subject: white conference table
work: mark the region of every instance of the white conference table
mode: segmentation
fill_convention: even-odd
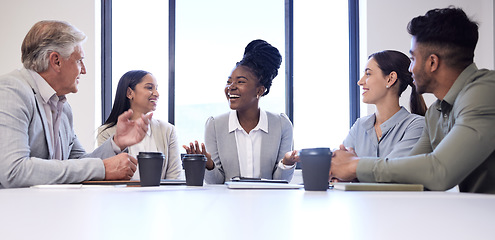
[[[0,239],[187,239],[299,239],[495,239],[495,195],[442,192],[347,192],[336,190],[329,190],[325,192],[310,192],[303,189],[253,190],[228,189],[225,185],[205,185],[204,187],[166,186],[149,188],[133,187],[116,187],[69,189],[36,189],[32,188],[10,189],[0,189]]]

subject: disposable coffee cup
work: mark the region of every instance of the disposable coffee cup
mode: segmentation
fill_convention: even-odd
[[[329,184],[329,174],[331,163],[332,151],[328,148],[310,148],[306,149],[302,149],[299,154],[302,168],[302,173],[304,185],[305,190],[310,191],[327,191]]]
[[[186,183],[187,186],[203,186],[204,177],[207,158],[202,154],[187,154],[182,158],[184,169],[185,169]]]
[[[163,153],[159,152],[139,152],[137,157],[138,161],[138,165],[140,177],[140,184],[142,187],[155,186],[159,186],[160,184],[162,169],[163,165],[164,157]]]

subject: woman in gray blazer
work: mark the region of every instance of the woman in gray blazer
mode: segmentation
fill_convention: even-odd
[[[132,109],[133,113],[132,119],[137,118],[142,115],[154,111],[156,107],[159,96],[157,89],[157,82],[154,76],[148,72],[140,70],[133,70],[124,74],[119,81],[116,93],[114,104],[111,112],[105,123],[98,130],[97,140],[99,146],[115,134],[117,118],[122,112]],[[170,123],[151,118],[150,127],[144,139],[139,143],[129,147],[129,154],[135,157],[141,152],[161,152],[166,156],[163,165],[161,179],[178,179],[181,172],[181,165],[179,149],[175,127]],[[139,179],[139,171],[137,170],[131,179]]]
[[[233,177],[242,177],[291,180],[296,163],[299,159],[293,150],[293,133],[292,124],[285,114],[276,114],[264,111],[259,108],[259,98],[268,94],[273,80],[277,75],[282,59],[278,50],[264,40],[254,40],[247,45],[242,59],[236,66],[228,78],[225,90],[225,95],[232,111],[219,116],[209,118],[206,123],[205,136],[205,144],[200,147],[197,141],[189,146],[183,145],[187,153],[201,153],[207,156],[205,179],[208,184],[221,184]]]

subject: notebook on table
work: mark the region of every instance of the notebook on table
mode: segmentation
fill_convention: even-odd
[[[421,184],[409,184],[387,183],[349,183],[335,182],[337,183],[332,183],[333,189],[347,191],[423,191],[425,187]]]
[[[273,179],[255,178],[243,177],[235,176],[237,177],[232,177],[231,180],[233,182],[252,182],[275,183],[281,183],[286,184],[290,183],[286,180],[280,179]]]
[[[135,186],[139,186],[141,181],[137,180],[115,180],[107,181],[103,180],[101,181],[86,181],[82,182],[82,184],[91,185],[122,185]],[[186,181],[181,179],[161,179],[160,184],[161,185],[186,185]]]
[[[232,181],[230,182],[225,182],[229,189],[298,189],[303,187],[303,185],[295,184],[283,184],[279,183],[263,182],[248,182]]]

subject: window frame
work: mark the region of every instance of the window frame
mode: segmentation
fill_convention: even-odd
[[[110,114],[112,106],[112,4],[112,0],[101,0],[101,44],[102,48],[101,53],[101,77],[102,125]],[[359,0],[348,0],[349,15],[349,72],[350,128],[360,115],[360,91],[356,83],[359,78]],[[293,58],[293,0],[285,0],[285,79],[286,87],[285,92],[286,114],[293,123],[294,119],[293,76],[294,63]],[[169,37],[169,66],[168,111],[168,120],[171,124],[175,124],[175,38],[176,0],[169,0],[169,23],[168,27]]]

